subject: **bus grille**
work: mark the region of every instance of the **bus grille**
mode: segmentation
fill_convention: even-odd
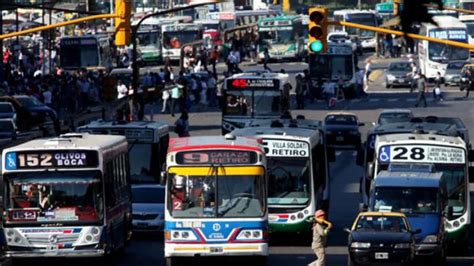
[[[25,234],[25,236],[29,243],[33,246],[46,246],[60,244],[72,244],[76,242],[79,237],[80,234]]]

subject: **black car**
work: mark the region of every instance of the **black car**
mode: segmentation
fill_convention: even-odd
[[[383,264],[387,263],[400,265],[409,265],[413,261],[415,254],[415,239],[414,235],[420,230],[413,231],[407,219],[403,213],[387,212],[364,212],[359,214],[351,229],[344,229],[349,233],[348,240],[348,247],[349,251],[348,260],[348,265],[352,266],[361,265]]]
[[[412,70],[411,63],[407,61],[402,61],[404,62],[392,62],[389,66],[385,73],[386,78],[385,80],[386,84],[386,88],[391,88],[396,86],[405,87],[409,87],[411,83],[411,78],[409,74]]]
[[[12,120],[14,119],[0,119],[0,139],[7,139],[16,140],[17,138],[18,131],[14,121]]]
[[[444,76],[444,84],[448,86],[459,86],[459,85],[461,81],[461,72],[462,68],[469,62],[463,61],[452,61],[447,64],[446,70]]]
[[[333,147],[338,148],[352,148],[359,149],[361,142],[361,135],[358,127],[365,125],[363,123],[359,123],[358,119],[356,115],[351,113],[329,113],[326,117],[324,123],[327,144]]]

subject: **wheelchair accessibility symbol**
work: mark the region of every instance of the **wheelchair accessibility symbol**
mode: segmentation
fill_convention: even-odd
[[[390,161],[390,149],[386,147],[382,147],[380,150],[379,160],[382,162],[386,162]]]
[[[17,158],[16,153],[8,153],[6,156],[6,160],[5,165],[6,163],[6,169],[9,170],[16,170],[17,168]]]

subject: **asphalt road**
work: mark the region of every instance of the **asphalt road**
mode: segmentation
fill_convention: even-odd
[[[352,151],[336,151],[336,162],[331,164],[331,197],[329,218],[334,223],[335,227],[330,234],[327,251],[328,257],[327,265],[334,266],[347,265],[347,235],[343,231],[343,227],[350,227],[358,211],[359,193],[359,179],[362,174],[362,169],[355,164],[356,153]],[[338,102],[336,109],[354,112],[358,115],[359,119],[367,125],[361,128],[364,135],[370,126],[371,122],[375,121],[380,111],[389,108],[411,108],[416,115],[458,116],[463,120],[467,127],[474,128],[474,120],[472,114],[474,103],[474,99],[465,99],[457,92],[447,93],[445,101],[436,103],[429,99],[429,106],[425,108],[413,108],[415,95],[400,91],[387,91],[379,88],[375,81],[369,91],[377,91],[369,94],[369,98]],[[162,237],[158,234],[148,234],[136,236],[124,255],[114,259],[113,264],[118,266],[133,265],[164,265]],[[316,258],[308,245],[286,240],[272,245],[270,249],[270,256],[268,265],[276,266],[299,265],[306,265]],[[191,135],[220,135],[221,115],[217,109],[206,112],[190,112]],[[311,104],[307,103],[307,109],[294,111],[292,115],[303,114],[308,119],[323,119],[328,111],[323,101],[317,101]],[[215,258],[206,261],[194,260],[188,265],[252,265],[251,259],[246,261],[239,261],[222,258]],[[457,266],[474,264],[474,244],[471,240],[469,247],[469,254],[463,257],[449,257],[447,265]],[[283,63],[270,66],[275,69],[285,68],[288,73],[296,73],[303,70],[306,64],[296,63]],[[160,107],[155,105],[153,109],[149,107],[147,113],[154,112],[153,119],[165,121],[172,125],[177,117],[172,117],[168,114],[156,114]],[[84,265],[82,260],[70,262],[58,262],[59,265]],[[469,133],[474,140],[474,129]],[[474,197],[471,187],[471,198]]]

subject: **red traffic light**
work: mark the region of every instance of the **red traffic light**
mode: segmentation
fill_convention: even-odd
[[[323,35],[323,31],[321,27],[319,26],[314,26],[309,30],[309,34],[313,37],[317,39],[318,39]]]
[[[321,12],[319,11],[315,11],[310,14],[309,19],[315,23],[320,23],[324,18],[324,14]]]

